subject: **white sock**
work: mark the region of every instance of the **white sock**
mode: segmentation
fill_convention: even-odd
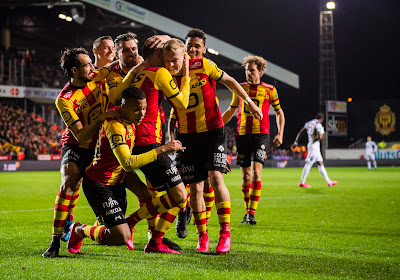
[[[377,165],[376,161],[373,161],[374,168],[377,169]]]
[[[302,175],[300,183],[305,183],[306,181],[306,179],[309,173],[312,166],[313,165],[308,162],[306,162],[303,168]]]
[[[368,170],[372,169],[371,168],[371,162],[369,160],[367,163]]]
[[[324,165],[318,165],[318,168],[320,173],[326,181],[328,184],[331,181],[330,178],[329,178],[325,168]]]

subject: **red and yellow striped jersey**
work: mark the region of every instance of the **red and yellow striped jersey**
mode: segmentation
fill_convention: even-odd
[[[136,137],[136,145],[146,145],[156,143],[161,143],[162,137],[162,125],[165,120],[165,115],[161,106],[162,101],[165,95],[168,101],[174,106],[178,108],[186,108],[189,98],[189,80],[187,77],[179,89],[177,85],[176,85],[170,73],[164,67],[149,67],[138,73],[133,80],[132,85],[141,89],[146,94],[147,108],[146,113],[141,123],[137,126]]]
[[[127,171],[129,172],[135,168],[138,168],[157,159],[157,154],[154,149],[146,153],[139,155],[131,155],[135,139],[135,126],[121,119],[110,118],[105,120],[99,132],[99,136],[96,147],[95,157],[90,165],[86,168],[86,176],[93,181],[106,185],[113,185],[120,184],[123,180]]]
[[[215,129],[224,126],[222,116],[216,100],[216,85],[215,81],[221,80],[224,72],[211,60],[204,58],[197,58],[193,59],[190,59],[189,66],[190,64],[190,95],[189,104],[187,108],[183,110],[175,110],[175,115],[178,122],[179,133],[199,133]],[[179,85],[180,83],[180,77],[173,77]]]
[[[240,84],[246,92],[253,101],[262,111],[264,118],[260,121],[253,117],[253,116],[248,109],[246,104],[237,95],[233,94],[232,101],[230,106],[234,108],[239,107],[237,115],[237,135],[253,134],[264,133],[269,134],[270,128],[270,124],[268,116],[269,108],[271,103],[274,110],[277,111],[281,108],[279,101],[278,94],[276,88],[273,86],[263,82],[257,85],[251,85],[247,82],[245,82]]]
[[[104,81],[105,78],[110,71],[106,68],[102,68],[99,70],[95,70],[95,76],[93,80],[87,83],[85,87],[79,88],[75,87],[67,83],[63,89],[59,94],[55,102],[57,108],[67,127],[67,128],[62,137],[62,145],[75,145],[84,148],[94,149],[98,135],[97,134],[93,135],[92,139],[85,143],[79,143],[73,135],[69,128],[79,121],[81,122],[83,126],[88,125],[100,115],[108,109],[109,99],[108,92],[108,88]]]

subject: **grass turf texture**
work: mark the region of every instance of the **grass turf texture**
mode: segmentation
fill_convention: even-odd
[[[329,189],[315,167],[311,171],[307,181],[313,189],[304,189],[297,186],[301,173],[301,168],[264,169],[261,199],[256,213],[257,225],[251,226],[240,223],[245,212],[241,192],[241,174],[239,168],[224,177],[230,191],[232,202],[231,220],[232,250],[228,255],[214,255],[219,227],[215,206],[209,223],[210,254],[200,254],[194,251],[197,239],[195,227],[190,223],[187,239],[178,239],[175,234],[175,223],[166,236],[183,247],[182,255],[144,254],[143,249],[147,241],[147,226],[144,220],[137,225],[138,233],[134,235],[135,251],[129,251],[125,246],[117,247],[100,246],[87,238],[82,248],[82,254],[76,255],[68,254],[62,241],[60,252],[61,257],[56,259],[44,259],[41,255],[48,247],[51,237],[52,210],[60,179],[59,172],[36,172],[0,173],[0,264],[2,279],[224,279],[400,279],[400,167],[381,167],[376,172],[357,167],[342,168],[327,168],[330,178],[339,180],[339,184]],[[75,221],[92,224],[95,219],[82,191],[74,216]],[[135,196],[128,194],[128,214],[137,208]]]

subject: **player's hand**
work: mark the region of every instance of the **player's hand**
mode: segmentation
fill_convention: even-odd
[[[263,118],[263,114],[260,108],[256,106],[254,102],[249,102],[248,105],[250,113],[252,114],[254,118],[258,119],[260,122]]]
[[[183,62],[182,66],[183,76],[189,76],[189,61],[190,57],[189,56],[185,51],[184,55]]]
[[[172,153],[176,151],[184,151],[186,148],[182,146],[181,142],[177,140],[173,140],[160,147],[156,148],[156,150],[157,154]]]
[[[171,37],[167,35],[154,35],[152,36],[146,40],[144,44],[147,48],[148,45],[150,48],[154,48],[159,49],[157,48],[162,48],[165,43],[166,42],[171,39]]]
[[[277,147],[279,147],[283,142],[283,135],[278,134],[274,137],[273,142],[273,144]]]

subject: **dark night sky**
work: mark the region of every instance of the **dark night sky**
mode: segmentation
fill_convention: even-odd
[[[319,0],[285,0],[241,1],[237,0],[225,1],[187,1],[183,4],[172,5],[170,1],[158,1],[156,5],[151,1],[132,1],[133,3],[189,26],[201,28],[207,33],[243,49],[263,57],[270,61],[298,74],[300,78],[300,91],[287,87],[278,87],[281,103],[287,117],[287,140],[291,141],[304,122],[314,117],[319,109],[318,98],[319,6]],[[335,43],[337,74],[337,90],[338,100],[346,100],[351,96],[355,102],[367,99],[386,98],[398,98],[397,78],[399,73],[399,46],[395,39],[400,35],[399,12],[399,1],[391,0],[354,0],[350,1],[338,0],[334,12]]]

